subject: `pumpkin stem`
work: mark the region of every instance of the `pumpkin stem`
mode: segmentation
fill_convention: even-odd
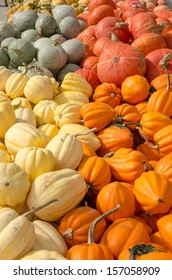
[[[32,208],[32,209],[28,211],[21,215],[26,216],[27,216],[42,209],[50,204],[54,202],[55,202],[59,201],[56,199],[54,199],[38,207],[34,208]]]
[[[121,208],[119,204],[116,207],[106,212],[94,220],[90,225],[88,233],[88,240],[87,244],[91,244],[95,243],[94,238],[94,229],[97,223],[102,220],[109,215],[115,212],[119,209]]]
[[[160,67],[164,69],[167,75],[167,91],[170,91],[170,76],[169,72],[167,68],[169,61],[171,58],[171,54],[164,54],[164,57],[160,60],[159,65]]]
[[[111,31],[107,33],[110,35],[110,39],[114,42],[119,42],[119,39],[116,34]]]
[[[127,27],[130,25],[126,22],[116,22],[116,28],[120,29],[123,28]]]
[[[68,239],[72,239],[73,237],[73,232],[72,228],[68,228],[67,230],[62,233],[63,238]]]
[[[75,137],[82,135],[86,135],[97,130],[97,128],[95,127],[86,132],[82,132],[74,134]]]
[[[23,63],[23,65],[25,68],[24,73],[23,71],[23,75],[26,75],[27,71],[28,73],[28,68],[26,63]]]
[[[155,247],[154,246],[150,244],[146,244],[142,243],[143,244],[138,244],[134,246],[130,249],[129,248],[130,254],[130,260],[135,260],[136,255],[140,256],[144,254],[148,254],[149,253],[155,251]]]
[[[22,55],[23,53],[24,52],[20,49],[14,48],[11,49],[18,55]]]
[[[153,149],[158,150],[158,145],[154,145],[154,146],[150,144],[146,137],[146,136],[142,130],[141,127],[136,127],[136,128],[139,132],[141,136],[145,141],[147,144],[149,148]]]
[[[114,152],[110,152],[106,154],[102,157],[104,158],[108,158],[113,156],[114,154]]]

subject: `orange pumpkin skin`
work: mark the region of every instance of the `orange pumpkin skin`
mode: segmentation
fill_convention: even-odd
[[[160,159],[156,164],[155,167],[155,171],[160,174],[163,174],[172,184],[172,152],[169,154],[168,154]]]
[[[108,153],[110,152],[114,152],[121,148],[132,148],[133,144],[133,136],[131,132],[128,128],[121,125],[112,125],[110,126],[105,128],[98,132],[96,135],[99,139],[101,143],[101,145],[99,149],[95,152],[100,156],[103,156]],[[112,140],[113,138],[113,142]]]
[[[135,255],[135,260],[139,260],[143,258],[142,257],[144,257],[144,259],[150,260],[157,259],[158,256],[159,258],[159,254],[156,254],[157,252],[162,253],[167,252],[167,249],[161,245],[154,243],[149,243],[145,245],[149,246],[147,250],[147,253],[140,255],[142,256]],[[130,252],[131,248],[125,250],[123,250],[120,255],[119,254],[118,260],[130,260]],[[162,255],[161,257],[163,260],[165,256],[166,258],[166,255]]]
[[[80,141],[83,147],[83,155],[82,160],[90,156],[96,156],[96,154],[94,150],[86,143],[85,143],[82,141]]]
[[[165,243],[167,247],[171,252],[172,250],[172,214],[168,214],[166,215],[165,215],[157,221],[157,225],[160,235],[162,239]]]
[[[150,90],[152,93],[160,89],[166,88],[167,84],[167,75],[165,74],[161,74],[159,75],[150,82]],[[170,84],[172,87],[172,74],[169,74],[170,78]]]
[[[152,233],[157,231],[158,230],[157,225],[158,218],[159,219],[165,214],[154,214],[154,215],[147,212],[143,212],[143,211],[139,213],[139,217],[143,219],[146,223],[152,230]]]
[[[112,7],[108,5],[101,5],[94,8],[94,9],[90,14],[87,20],[87,25],[89,26],[96,25],[99,21],[105,17],[112,16],[114,16],[114,12]]]
[[[116,180],[119,181],[124,181],[132,184],[142,173],[146,171],[151,169],[151,167],[147,159],[144,154],[138,151],[132,149],[122,148],[116,151],[113,156],[105,158],[105,159],[109,164],[111,168],[112,177]]]
[[[158,173],[152,170],[149,171],[144,173],[140,176],[140,177],[136,179],[134,183],[133,192],[136,198],[139,203],[142,210],[148,212],[152,214],[163,214],[167,213],[172,205],[172,183],[169,182],[164,175]]]
[[[156,132],[162,128],[168,125],[172,124],[172,120],[166,115],[160,112],[152,112],[148,111],[147,113],[143,114],[141,120],[140,120],[142,131],[143,131],[145,135],[148,140],[153,141],[153,138]]]
[[[123,99],[127,102],[131,104],[136,104],[145,100],[149,95],[150,86],[149,83],[145,77],[140,75],[134,75],[132,76],[128,76],[123,82],[121,86],[121,92]]]
[[[161,156],[163,156],[167,155],[172,152],[172,125],[168,125],[166,126],[155,133],[154,138],[154,142],[156,146],[157,144],[157,148]]]
[[[108,221],[113,222],[121,218],[124,218],[131,217],[134,215],[136,208],[135,198],[131,190],[121,183],[117,182],[112,182],[112,183],[105,185],[100,191],[97,196],[96,205],[96,207],[102,214],[112,209],[118,204],[122,207],[121,208],[107,217],[106,218]]]
[[[96,128],[95,132],[98,131],[99,131],[106,127],[112,120],[114,116],[114,111],[112,107],[104,103],[100,102],[90,102],[88,103],[83,105],[80,110],[80,114],[84,122],[83,121],[84,126],[85,126],[91,129],[92,128]]]
[[[74,209],[70,211],[65,215],[64,215],[60,221],[58,228],[58,232],[62,235],[68,247],[69,248],[77,244],[86,243],[88,240],[88,232],[90,225],[95,219],[101,215],[99,211],[98,210],[91,207],[85,206],[81,207],[79,207]],[[94,236],[95,242],[98,242],[103,233],[106,228],[106,224],[107,224],[105,219],[101,220],[95,227],[94,232]]]
[[[120,87],[119,89],[116,85],[117,84],[111,83],[103,83],[96,87],[96,88],[93,94],[93,99],[96,103],[97,101],[105,103],[109,105],[113,108],[120,104],[122,98],[121,93]]]
[[[168,250],[167,245],[163,240],[159,232],[160,231],[155,231],[157,232],[152,233],[150,237],[151,238],[151,242],[154,243],[158,244],[162,246]]]
[[[119,219],[111,224],[105,231],[102,236],[100,240],[100,243],[106,245],[111,251],[116,259],[118,259],[119,254],[124,250],[129,248],[141,242],[148,243],[150,242],[150,237],[147,230],[146,226],[141,222],[133,218],[121,218],[123,219]]]
[[[135,106],[140,114],[141,115],[142,115],[147,112],[147,105],[148,101],[143,101],[138,103],[135,105]]]
[[[114,260],[113,254],[111,252],[108,248],[108,247],[102,244],[91,244],[83,243],[81,244],[72,246],[67,252],[65,257],[69,260]]]
[[[141,116],[136,107],[132,105],[125,103],[122,104],[115,107],[115,114],[114,121],[117,122],[121,123],[126,124],[129,122],[139,122],[141,118]],[[136,127],[136,125],[129,125],[130,130],[131,129],[135,129]]]
[[[146,142],[139,144],[136,148],[136,150],[141,152],[145,155],[149,162],[150,161],[159,161],[157,160],[161,159],[161,157],[158,152],[158,150],[154,149],[152,149],[148,146]],[[153,145],[153,142],[150,144]]]
[[[90,157],[83,160],[81,162],[77,170],[83,177],[86,183],[90,185],[89,193],[98,193],[105,185],[110,183],[111,179],[111,173],[109,164],[101,157],[95,156],[90,156]]]

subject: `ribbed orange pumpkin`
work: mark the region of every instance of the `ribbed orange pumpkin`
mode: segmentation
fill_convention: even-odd
[[[161,245],[166,248],[169,247],[167,245],[162,238],[159,231],[155,231],[157,232],[152,233],[150,237],[151,238],[151,242]]]
[[[172,214],[167,214],[169,215],[165,215],[157,221],[157,224],[160,235],[162,239],[165,243],[167,247],[171,252],[172,250]]]
[[[94,131],[99,131],[107,126],[112,120],[114,116],[114,111],[112,107],[107,104],[100,102],[90,102],[86,104],[84,104],[81,108],[80,113],[83,120],[83,125],[91,129],[95,127],[97,129]]]
[[[142,210],[148,212],[152,214],[164,214],[168,212],[172,206],[172,183],[168,181],[166,177],[163,175],[156,172],[152,170],[149,171],[144,173],[139,177],[135,180],[133,190],[133,192],[136,198],[139,203]]]
[[[80,141],[83,147],[83,156],[82,160],[90,156],[96,156],[96,154],[94,150],[86,143],[85,143],[82,141]]]
[[[101,157],[95,156],[91,156],[89,157],[84,159],[80,164],[77,170],[83,177],[86,182],[90,187],[88,192],[92,194],[93,193],[98,193],[105,185],[110,183],[111,179],[111,173],[109,164]]]
[[[162,174],[171,182],[172,182],[172,152],[168,154],[160,159],[155,166],[155,170],[157,173]]]
[[[118,203],[121,207],[120,209],[106,218],[108,221],[113,222],[121,218],[124,218],[131,217],[134,215],[136,208],[135,197],[132,191],[121,182],[113,182],[104,186],[100,191],[97,196],[96,205],[97,208],[102,214],[106,212],[115,207]]]
[[[136,150],[141,152],[145,155],[149,162],[150,161],[154,161],[152,160],[158,161],[161,157],[159,153],[158,154],[158,150],[154,149],[152,149],[148,146],[146,142],[139,144],[136,148]],[[154,144],[152,143],[151,143],[152,145]]]
[[[101,214],[98,210],[88,206],[84,206],[82,207],[78,207],[70,211],[65,215],[62,218],[59,223],[58,230],[63,237],[65,241],[69,248],[74,245],[82,243],[86,243],[88,240],[88,232],[90,225],[95,219],[101,215]],[[94,236],[95,242],[98,242],[103,233],[106,228],[107,223],[105,219],[102,219],[95,227],[94,232]]]
[[[161,74],[159,75],[150,82],[150,92],[152,93],[160,89],[165,88],[166,88],[167,84],[168,78],[166,74]],[[170,87],[172,87],[172,74],[169,74],[170,80]]]
[[[97,102],[101,102],[105,103],[109,105],[113,108],[120,104],[122,98],[121,93],[120,87],[119,89],[116,85],[117,84],[111,83],[103,83],[96,87],[96,88],[93,94],[93,100]]]
[[[155,146],[158,150],[161,156],[164,156],[172,152],[172,125],[168,125],[163,128],[157,131],[154,136],[154,140]]]
[[[111,172],[114,179],[118,181],[122,181],[130,183],[132,183],[138,178],[139,178],[142,173],[151,169],[151,167],[145,155],[142,153],[138,151],[134,150],[130,148],[122,148],[120,149],[119,149],[110,157],[105,158],[106,160],[109,164],[111,168]]]
[[[112,125],[110,126],[105,128],[98,132],[96,136],[98,137],[101,143],[101,145],[99,149],[95,152],[100,156],[103,156],[110,152],[114,152],[121,148],[132,148],[133,144],[133,136],[131,132],[128,128],[121,125]],[[113,142],[112,140],[113,138]]]

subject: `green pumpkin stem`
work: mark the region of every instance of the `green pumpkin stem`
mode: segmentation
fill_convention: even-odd
[[[140,243],[142,244],[138,244],[134,246],[130,249],[129,248],[130,254],[130,260],[135,260],[136,255],[137,256],[140,256],[146,254],[147,254],[156,250],[155,248],[152,244],[148,244]]]
[[[27,216],[36,212],[42,209],[50,204],[59,201],[56,199],[54,199],[38,207],[34,208],[32,208],[32,209],[28,211],[21,215],[23,216]]]
[[[88,240],[87,244],[91,244],[95,243],[94,236],[94,229],[97,223],[102,220],[109,215],[115,212],[119,209],[121,208],[119,204],[116,207],[106,212],[94,220],[91,224],[89,228],[88,235]]]

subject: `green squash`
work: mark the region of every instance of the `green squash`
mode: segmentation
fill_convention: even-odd
[[[15,15],[16,13],[14,15],[12,19],[12,23],[14,27],[19,29],[22,32],[28,29],[33,29],[35,28],[35,24],[38,17],[37,12],[33,10],[26,10],[21,12],[21,11]]]
[[[35,28],[39,35],[43,37],[43,36],[46,37],[50,37],[52,35],[56,32],[57,25],[56,21],[52,15],[48,14],[44,14],[42,13],[38,18],[36,21],[35,26]]]
[[[0,44],[5,38],[10,37],[15,37],[15,31],[13,27],[13,26],[6,22],[0,22]]]
[[[8,67],[9,65],[10,59],[6,51],[2,48],[0,48],[0,66],[3,66]]]

